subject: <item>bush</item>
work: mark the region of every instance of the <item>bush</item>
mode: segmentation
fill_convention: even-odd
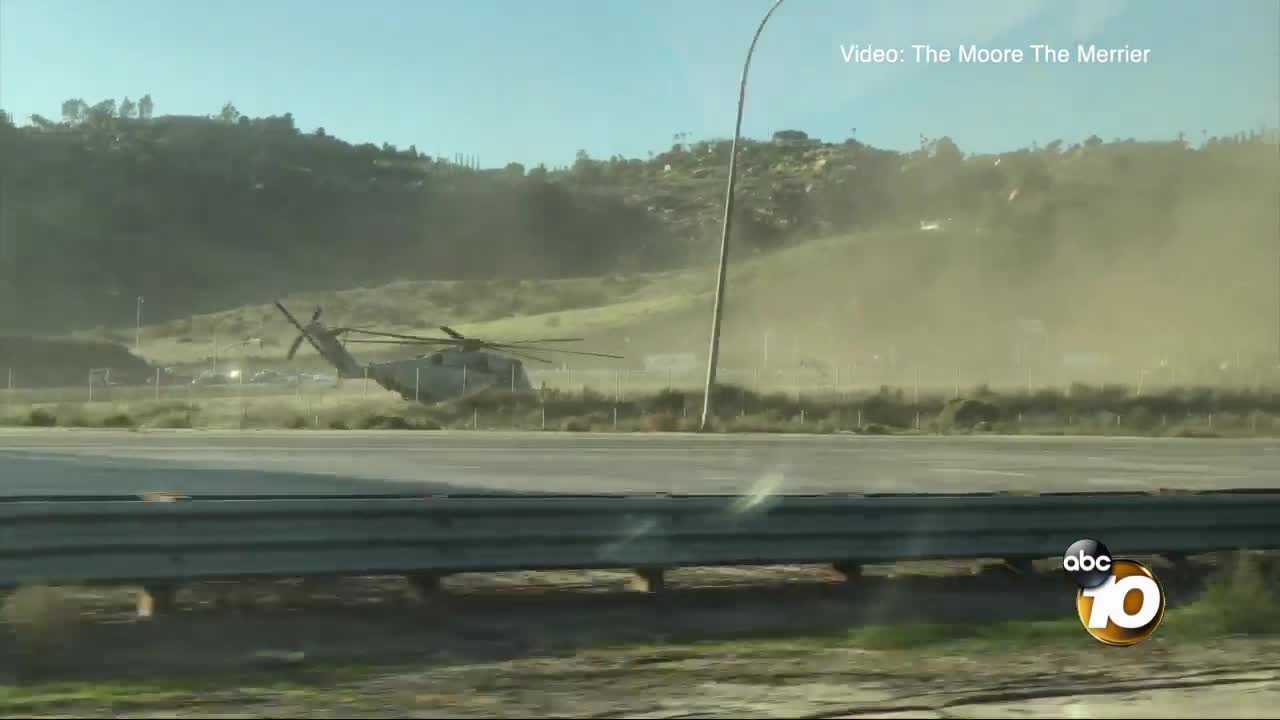
[[[57,588],[44,586],[29,586],[20,588],[9,596],[0,610],[0,616],[12,631],[20,660],[18,664],[20,673],[33,675],[47,669],[68,647],[80,619],[80,612],[73,600],[63,591]]]
[[[114,413],[104,418],[101,423],[103,427],[110,428],[129,428],[136,427],[137,423],[131,416],[126,413]]]
[[[949,400],[938,415],[936,422],[939,429],[971,429],[982,423],[992,424],[999,420],[999,409],[994,405],[984,401],[964,398]]]
[[[560,431],[581,432],[586,432],[591,430],[591,422],[589,417],[579,416],[572,416],[562,420],[560,427]]]
[[[1280,579],[1274,570],[1269,570],[1260,558],[1242,552],[1235,555],[1232,562],[1219,569],[1209,581],[1203,593],[1187,610],[1193,622],[1187,624],[1197,632],[1210,635],[1239,634],[1260,634],[1280,632]]]
[[[190,429],[193,424],[190,412],[171,412],[156,417],[154,423],[156,427],[171,429]]]
[[[362,417],[357,423],[357,427],[364,430],[375,429],[383,429],[400,430],[411,429],[412,426],[404,417],[392,415],[373,414]]]
[[[643,417],[642,426],[645,431],[652,432],[673,432],[679,429],[680,420],[676,415],[669,413],[661,413]]]
[[[56,416],[46,410],[37,408],[30,411],[23,422],[24,425],[32,427],[52,427],[57,425],[57,420]]]

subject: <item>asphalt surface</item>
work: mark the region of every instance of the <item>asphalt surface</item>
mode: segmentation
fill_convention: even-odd
[[[733,435],[341,431],[145,431],[35,429],[0,431],[0,495],[120,494],[150,492],[194,494],[299,494],[522,491],[568,493],[848,493],[1018,491],[1110,491],[1163,489],[1280,488],[1280,442],[1273,440],[1177,439],[1070,437],[912,437]]]

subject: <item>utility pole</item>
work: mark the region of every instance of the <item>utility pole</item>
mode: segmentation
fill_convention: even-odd
[[[138,353],[140,349],[140,334],[142,307],[144,300],[143,296],[138,296],[136,300],[135,342],[134,347],[135,353]]]
[[[0,127],[0,156],[7,158],[0,166],[0,332],[11,332],[17,330],[19,325],[18,308],[18,255],[14,196],[12,179],[16,145],[15,133],[9,128]]]
[[[740,138],[749,66],[758,40],[767,22],[784,0],[777,0],[760,22],[747,53],[741,77],[734,136],[732,142],[722,230],[721,246],[706,380],[704,391],[704,404],[699,431],[708,431],[713,410],[712,392],[715,382],[719,354],[721,323],[723,311],[729,242],[732,219],[737,166],[737,150]]]

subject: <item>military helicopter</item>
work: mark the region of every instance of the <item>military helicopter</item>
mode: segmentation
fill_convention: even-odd
[[[322,309],[318,306],[306,325],[301,324],[280,301],[276,306],[300,334],[289,347],[287,358],[292,360],[305,340],[338,371],[339,380],[366,377],[407,400],[431,402],[463,396],[487,387],[508,388],[514,392],[533,390],[521,358],[549,364],[553,362],[535,354],[550,352],[618,359],[624,356],[545,347],[549,343],[580,342],[582,338],[551,338],[501,343],[467,337],[447,326],[438,328],[449,337],[429,337],[369,330],[362,327],[328,327],[321,322]],[[413,358],[361,365],[346,348],[348,343],[387,344],[439,349]]]

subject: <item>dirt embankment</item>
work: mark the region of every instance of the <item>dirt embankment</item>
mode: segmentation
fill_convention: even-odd
[[[20,336],[0,336],[0,383],[12,383],[15,388],[82,386],[87,383],[91,372],[100,372],[104,376],[94,379],[95,383],[101,382],[143,384],[155,371],[145,360],[134,355],[123,345],[106,341]],[[101,372],[110,368],[110,377]]]

